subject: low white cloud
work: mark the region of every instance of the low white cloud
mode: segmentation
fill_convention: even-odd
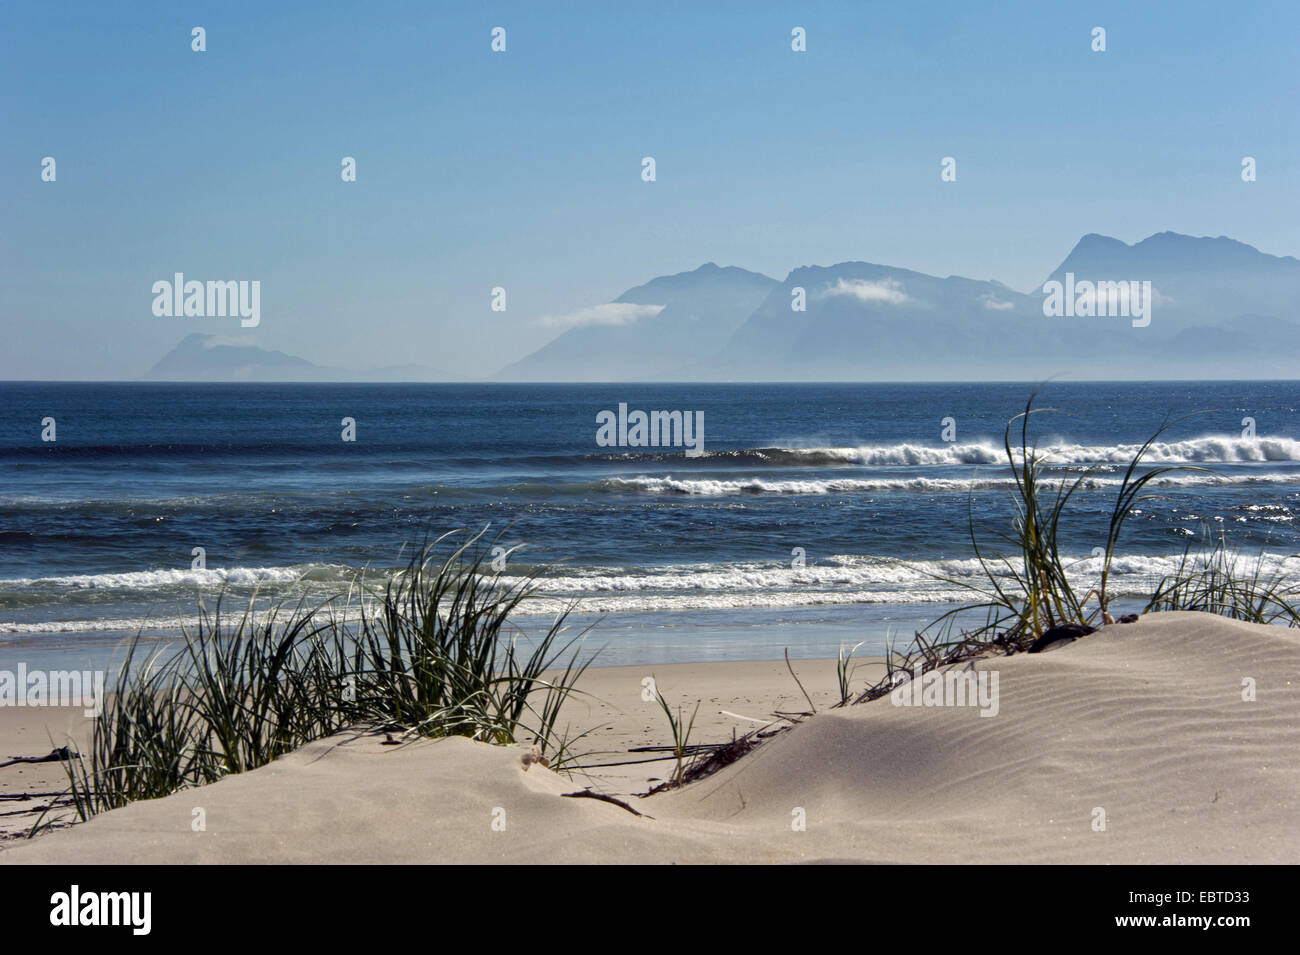
[[[856,279],[848,280],[841,278],[835,285],[828,288],[821,294],[826,297],[850,296],[863,302],[901,305],[913,300],[903,292],[901,283],[895,279],[890,278],[874,281]]]
[[[1009,301],[1001,301],[991,294],[984,296],[983,301],[984,307],[989,310],[1004,311],[1014,309],[1014,303]]]
[[[646,305],[630,303],[608,303],[561,315],[546,315],[539,320],[539,324],[555,328],[573,328],[599,325],[610,326],[631,325],[644,318],[653,317],[664,309],[664,305]]]
[[[201,347],[205,350],[217,347],[229,346],[234,347],[257,347],[256,340],[250,337],[238,337],[218,335],[210,335],[201,342]]]

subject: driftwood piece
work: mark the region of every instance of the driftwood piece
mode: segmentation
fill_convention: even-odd
[[[66,745],[53,750],[47,755],[35,757],[14,757],[4,763],[0,763],[0,769],[15,764],[58,762],[77,758],[79,754],[70,750]]]
[[[613,796],[593,791],[589,788],[581,791],[560,794],[569,798],[591,798],[618,806],[636,816],[651,819],[654,818],[637,810],[626,802]]]

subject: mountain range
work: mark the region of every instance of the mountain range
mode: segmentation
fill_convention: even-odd
[[[699,326],[713,325],[708,341],[729,332],[716,351],[658,324],[668,310],[628,326],[602,329],[599,338],[584,328],[570,330],[551,344],[503,370],[498,377],[548,380],[933,380],[957,376],[973,380],[1030,380],[1061,374],[1094,378],[1222,378],[1295,377],[1300,352],[1300,260],[1274,256],[1227,237],[1201,238],[1164,232],[1131,245],[1099,234],[1086,234],[1046,281],[1124,281],[1151,282],[1151,323],[1139,328],[1127,317],[1047,317],[1042,287],[1025,294],[996,281],[934,276],[902,268],[862,262],[796,268],[783,281],[766,283],[767,294],[733,330],[734,312],[710,312],[707,306],[735,288],[738,303],[765,285],[765,276],[710,265],[640,287],[693,293],[673,301],[678,314],[692,309]],[[655,353],[631,376],[622,358],[636,335],[636,341],[680,342],[676,354]],[[563,342],[568,359],[562,366],[549,363],[551,348]],[[575,374],[575,355],[584,357],[583,374]],[[654,294],[640,294],[636,300],[650,302]]]
[[[627,291],[612,302],[586,309],[548,344],[499,370],[494,381],[587,381],[1036,380],[1059,375],[1081,378],[1293,378],[1300,352],[1300,259],[1266,254],[1239,241],[1162,232],[1131,245],[1107,236],[1086,234],[1041,286],[1025,294],[994,280],[934,276],[899,267],[862,262],[797,267],[781,281],[745,269],[708,263],[693,271],[657,278]],[[323,368],[285,354],[191,334],[147,375],[177,380],[447,380],[447,376],[415,366],[359,373]],[[1047,282],[1074,287],[1083,282],[1150,282],[1150,322],[1145,324],[1124,316],[1055,317],[1044,314]]]

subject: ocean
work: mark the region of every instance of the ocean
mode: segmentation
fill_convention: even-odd
[[[192,624],[198,604],[243,607],[251,597],[319,600],[343,592],[359,578],[374,584],[423,538],[457,528],[484,529],[490,542],[517,549],[505,561],[507,577],[537,574],[544,595],[519,622],[526,632],[567,604],[604,665],[667,662],[831,656],[845,643],[877,652],[971,595],[944,578],[977,580],[969,522],[986,538],[1007,529],[1014,513],[1001,436],[1033,388],[1025,384],[191,384],[10,382],[0,392],[0,669],[21,660],[101,665],[131,633],[166,638]],[[1300,504],[1300,382],[1065,383],[1044,388],[1032,432],[1059,476],[1090,472],[1062,546],[1083,580],[1095,577],[1114,490],[1132,453],[1166,418],[1200,412],[1173,425],[1151,449],[1150,464],[1196,467],[1162,477],[1130,520],[1111,591],[1136,605],[1191,547],[1218,536],[1279,573],[1294,571],[1300,546],[1294,515]],[[702,413],[702,454],[680,447],[603,446],[597,442],[598,415],[639,410]],[[355,440],[344,441],[345,419],[353,419]]]

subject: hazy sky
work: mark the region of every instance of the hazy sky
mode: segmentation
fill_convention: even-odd
[[[360,367],[415,362],[466,375],[489,374],[557,334],[542,320],[601,303],[648,279],[714,261],[784,277],[793,267],[857,259],[1035,287],[1088,231],[1134,241],[1163,230],[1234,237],[1275,255],[1300,255],[1300,77],[1296,49],[1298,3],[702,3],[446,3],[2,2],[0,29],[0,377],[135,378],[191,331],[240,334],[238,319],[154,317],[152,285],[180,271],[188,278],[262,282],[258,343],[326,364]],[[1258,182],[1241,182],[1242,156],[1257,158]],[[940,161],[957,158],[957,182],[940,182]],[[507,288],[507,312],[489,309],[493,286]],[[340,180],[342,157],[356,157],[357,182]],[[807,53],[790,50],[793,27],[807,29]],[[643,156],[656,158],[657,182],[641,181]],[[506,53],[489,49],[495,26],[506,28]],[[1106,28],[1107,52],[1091,51],[1095,26]],[[191,51],[194,26],[205,28],[207,52]],[[45,156],[56,159],[57,181],[40,179]]]

